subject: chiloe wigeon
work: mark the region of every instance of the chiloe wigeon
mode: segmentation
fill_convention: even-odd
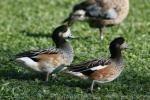
[[[110,43],[109,49],[111,56],[107,59],[96,59],[88,61],[86,61],[82,63],[74,65],[69,66],[68,69],[69,71],[66,73],[72,74],[72,75],[80,77],[80,78],[89,79],[93,81],[91,86],[90,90],[93,91],[93,87],[95,82],[102,83],[110,82],[116,79],[120,74],[123,70],[124,68],[123,64],[123,60],[121,52],[122,50],[127,48],[128,47],[124,39],[125,38],[119,37],[115,39]]]
[[[64,20],[63,23],[67,23],[68,25],[72,25],[76,20],[85,21],[87,21],[89,23],[90,27],[95,28],[99,28],[100,34],[100,38],[103,39],[104,37],[104,33],[105,27],[107,27],[119,24],[127,17],[129,10],[129,0],[86,0],[74,6],[72,11],[69,16],[69,17]]]
[[[71,32],[68,26],[67,25],[63,25],[58,27],[53,31],[52,38],[53,40],[56,45],[56,47],[49,48],[45,49],[36,50],[24,52],[17,55],[16,56],[16,61],[21,63],[29,68],[30,68],[36,71],[41,72],[45,72],[47,73],[46,77],[46,81],[48,81],[48,76],[51,74],[55,74],[55,73],[60,71],[66,68],[65,67],[64,65],[70,65],[72,63],[74,55],[73,49],[71,45],[66,39],[68,38],[72,38]]]

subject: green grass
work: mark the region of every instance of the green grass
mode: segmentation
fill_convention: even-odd
[[[62,100],[60,99],[111,99],[142,99],[149,100],[150,98],[150,36],[150,9],[149,5],[150,1],[146,0],[130,0],[130,12],[128,17],[121,25],[110,28],[107,31],[107,35],[102,43],[98,44],[99,38],[98,30],[89,28],[88,24],[77,22],[72,28],[72,32],[77,36],[81,36],[82,38],[78,40],[72,40],[71,42],[74,48],[75,54],[75,58],[73,63],[78,63],[85,60],[100,57],[108,57],[109,55],[108,49],[109,42],[119,35],[125,37],[128,43],[134,50],[128,50],[123,53],[125,62],[125,69],[119,78],[114,81],[110,83],[95,85],[94,94],[88,93],[87,89],[90,85],[90,82],[82,80],[78,78],[67,75],[62,73],[58,74],[59,78],[55,80],[51,78],[49,82],[47,83],[43,81],[43,75],[30,71],[15,63],[8,61],[16,54],[23,51],[28,50],[42,48],[46,48],[53,45],[51,38],[48,37],[56,26],[58,26],[64,18],[68,16],[72,6],[81,0],[0,0],[0,99],[43,99],[45,98]],[[84,37],[90,37],[85,39]]]

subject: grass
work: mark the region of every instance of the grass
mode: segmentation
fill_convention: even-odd
[[[51,78],[49,82],[47,83],[42,80],[43,75],[26,69],[13,62],[10,62],[10,59],[16,54],[23,51],[28,50],[42,48],[46,48],[53,45],[52,41],[49,37],[53,29],[60,24],[63,19],[68,15],[71,10],[72,5],[77,3],[81,0],[14,0],[0,0],[0,99],[55,99],[59,100],[64,99],[126,99],[146,99],[150,99],[150,37],[150,14],[149,5],[150,1],[146,0],[130,0],[130,12],[128,17],[121,25],[110,28],[107,30],[107,34],[103,42],[99,44],[97,42],[99,38],[98,30],[89,28],[88,24],[78,22],[72,27],[72,31],[74,35],[83,37],[79,41],[75,40],[71,41],[74,48],[75,54],[75,58],[73,63],[78,63],[87,59],[90,59],[98,57],[106,57],[110,55],[107,49],[110,41],[116,37],[121,36],[125,37],[128,43],[134,50],[130,50],[124,51],[125,69],[119,78],[114,81],[110,83],[102,84],[97,85],[93,94],[87,92],[87,88],[90,86],[90,82],[73,77],[62,73],[58,74],[59,78],[55,80]],[[84,39],[84,37],[89,37],[89,38]]]

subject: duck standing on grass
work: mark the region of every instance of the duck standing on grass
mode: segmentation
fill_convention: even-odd
[[[93,91],[93,87],[95,82],[102,83],[110,82],[117,78],[120,74],[122,71],[124,67],[123,66],[123,61],[121,51],[126,48],[127,48],[127,44],[125,42],[124,38],[120,37],[115,39],[110,43],[110,44],[109,48],[110,52],[111,55],[109,59],[96,59],[79,64],[75,65],[71,65],[71,66],[67,68],[69,68],[69,72],[67,73],[69,73],[82,78],[87,78],[93,80],[90,90],[91,88],[91,91]]]
[[[72,38],[71,32],[67,25],[63,25],[58,27],[53,31],[52,38],[56,45],[56,48],[50,48],[44,49],[33,51],[29,51],[16,55],[16,61],[19,62],[32,69],[39,72],[45,72],[47,73],[46,77],[46,81],[48,81],[48,77],[50,74],[54,74],[65,69],[65,65],[70,65],[72,63],[74,55],[73,49],[71,45],[66,39],[68,38]]]
[[[105,27],[107,27],[119,24],[127,17],[129,10],[129,0],[86,0],[78,4],[73,7],[73,11],[70,13],[69,17],[64,20],[63,22],[69,24],[67,25],[72,25],[76,20],[85,21],[87,21],[89,23],[90,27],[95,28],[99,28],[100,34],[100,38],[103,39],[104,37],[104,31]]]

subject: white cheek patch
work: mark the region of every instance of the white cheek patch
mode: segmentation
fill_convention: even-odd
[[[69,28],[68,29],[63,35],[63,37],[67,37],[71,35],[71,32]]]
[[[73,14],[76,15],[85,15],[86,12],[83,10],[78,10]]]
[[[103,66],[99,65],[100,66],[96,66],[92,68],[90,68],[92,71],[99,70],[107,67],[107,65]]]
[[[73,19],[84,20],[85,18],[85,14],[87,13],[83,10],[76,10],[78,11],[74,12],[73,17],[72,15]]]
[[[122,50],[124,48],[128,48],[128,45],[125,41],[121,46]]]

